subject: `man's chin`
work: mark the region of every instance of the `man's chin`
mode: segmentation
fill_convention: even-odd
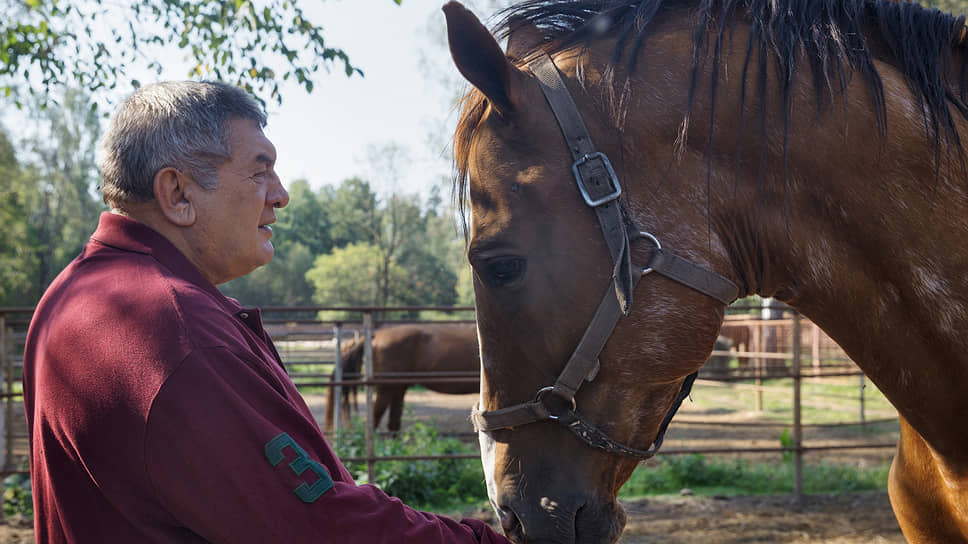
[[[264,266],[270,262],[274,256],[274,247],[272,243],[267,240],[263,248],[261,262],[256,266],[259,267]]]

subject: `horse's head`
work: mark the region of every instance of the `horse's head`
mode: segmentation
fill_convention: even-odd
[[[728,259],[718,242],[707,237],[707,214],[695,196],[656,191],[663,173],[640,156],[628,157],[631,141],[617,129],[604,104],[604,84],[595,49],[568,48],[554,55],[554,65],[563,73],[595,147],[611,159],[625,192],[621,199],[594,206],[588,203],[609,198],[616,193],[604,164],[599,159],[585,178],[604,176],[606,188],[586,199],[576,186],[575,159],[529,62],[544,40],[537,28],[523,24],[510,33],[507,55],[477,18],[454,1],[445,6],[451,51],[460,71],[476,89],[467,99],[455,142],[459,168],[469,187],[471,214],[469,256],[473,269],[483,369],[478,423],[489,496],[508,535],[522,542],[614,542],[624,526],[624,512],[615,500],[619,489],[660,436],[663,423],[683,395],[683,383],[707,360],[722,321],[725,303],[686,285],[708,282],[721,300],[733,285],[709,270],[728,270]],[[624,296],[635,295],[613,330],[608,315],[588,334],[602,337],[603,349],[573,356],[595,313],[622,314]],[[635,285],[641,270],[657,262],[657,241],[680,256],[660,274],[647,274]],[[649,127],[635,127],[637,141],[649,140]],[[669,279],[681,265],[691,279]],[[671,117],[659,104],[652,108],[656,117]],[[615,242],[606,242],[605,230],[619,231]],[[599,218],[601,206],[617,215]],[[581,82],[574,76],[581,56]],[[639,228],[653,236],[637,236]],[[595,347],[594,337],[582,345]]]

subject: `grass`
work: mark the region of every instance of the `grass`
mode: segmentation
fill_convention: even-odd
[[[820,424],[858,421],[860,417],[859,398],[860,393],[859,378],[855,377],[825,378],[823,382],[805,380],[801,381],[801,417],[804,424]],[[695,386],[691,395],[692,405],[701,410],[720,413],[753,411],[756,403],[755,392],[748,388],[713,386],[700,383]],[[791,421],[792,406],[792,378],[763,380],[763,386],[770,389],[763,392],[763,410],[759,415],[762,420],[787,423]],[[896,418],[897,412],[885,397],[869,380],[865,380],[864,399],[864,411],[866,419]]]
[[[774,463],[763,463],[740,459],[726,460],[711,460],[700,454],[661,456],[656,460],[640,466],[620,491],[619,498],[631,498],[679,493],[682,489],[687,488],[697,495],[731,496],[793,493],[794,469],[792,462]],[[831,493],[846,493],[867,490],[886,490],[889,464],[870,467],[862,467],[820,462],[804,464],[803,473],[804,492],[808,494]]]

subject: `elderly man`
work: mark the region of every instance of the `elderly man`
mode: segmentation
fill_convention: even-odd
[[[159,542],[291,543],[304,542],[507,542],[476,519],[459,521],[412,510],[371,485],[357,486],[326,442],[262,326],[259,312],[222,295],[215,286],[248,273],[273,258],[271,223],[289,198],[274,170],[277,152],[262,131],[266,118],[253,98],[236,87],[214,82],[168,82],[142,88],[120,105],[102,142],[103,194],[112,211],[101,216],[99,225],[80,255],[56,278],[37,307],[28,335],[24,365],[24,395],[29,428],[37,542],[106,543]]]

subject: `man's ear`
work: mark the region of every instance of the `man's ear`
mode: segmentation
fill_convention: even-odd
[[[163,216],[171,223],[180,227],[191,226],[196,221],[197,213],[192,197],[195,191],[199,188],[193,179],[173,167],[166,167],[156,173],[153,186],[155,199]]]

